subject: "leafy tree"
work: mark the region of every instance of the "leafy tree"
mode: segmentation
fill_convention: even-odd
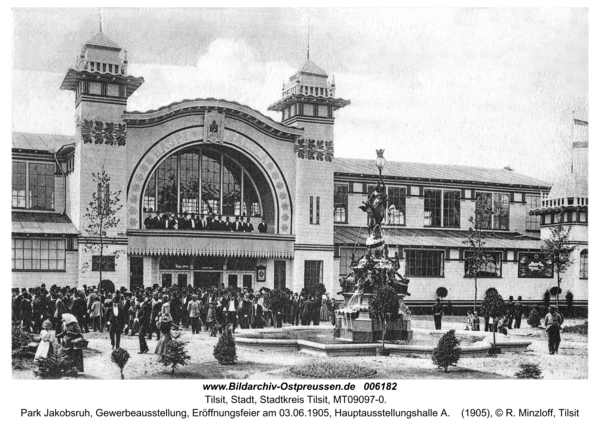
[[[219,364],[233,364],[237,360],[236,347],[235,340],[230,330],[226,330],[225,332],[221,334],[217,343],[214,348],[213,353]]]
[[[450,330],[441,337],[432,355],[432,361],[440,369],[444,368],[444,372],[448,372],[448,366],[455,366],[461,355],[461,351],[458,340],[455,336],[455,330]]]
[[[111,357],[111,361],[117,365],[120,369],[121,379],[124,379],[123,369],[127,363],[130,357],[129,352],[122,348],[117,348],[112,352]]]
[[[542,250],[548,263],[551,263],[557,278],[557,286],[558,290],[555,296],[557,309],[559,306],[560,289],[562,280],[561,274],[565,273],[566,271],[573,262],[570,255],[574,251],[575,247],[570,238],[570,234],[571,228],[563,225],[565,213],[562,209],[559,214],[559,219],[558,224],[550,228],[551,235],[543,240]]]
[[[84,216],[86,223],[84,230],[85,237],[92,238],[90,243],[86,243],[84,251],[93,253],[99,253],[99,287],[98,291],[100,296],[102,291],[102,274],[104,267],[104,257],[105,251],[109,248],[108,244],[112,240],[108,235],[109,231],[115,228],[119,225],[120,219],[117,215],[123,205],[120,203],[121,191],[113,192],[110,189],[111,176],[103,169],[99,172],[92,172],[92,179],[96,186],[98,191],[93,192],[91,200],[86,208],[86,212]],[[84,269],[90,267],[88,262],[83,265]],[[119,251],[112,254],[117,258]]]
[[[443,287],[439,287],[436,291],[436,296],[440,298],[444,298],[448,295],[448,291],[447,288]]]
[[[485,293],[485,297],[481,305],[481,309],[486,319],[490,317],[494,318],[493,329],[493,341],[494,347],[496,344],[496,329],[497,323],[500,318],[506,314],[506,306],[505,302],[503,298],[498,292],[495,288],[488,288]]]
[[[167,343],[166,353],[162,355],[160,361],[165,367],[171,367],[171,376],[174,376],[175,370],[182,366],[187,365],[187,360],[192,358],[187,354],[187,350],[185,347],[188,342],[184,342],[174,339]]]
[[[372,317],[378,319],[382,327],[382,334],[381,338],[382,342],[382,351],[384,348],[385,338],[388,320],[392,321],[396,319],[399,311],[399,305],[398,296],[395,290],[390,286],[385,285],[377,288],[374,296],[370,301],[369,311]]]
[[[463,242],[469,246],[469,250],[465,254],[465,270],[466,276],[474,278],[474,295],[473,310],[476,310],[477,305],[478,283],[478,277],[480,272],[485,271],[486,265],[494,259],[488,254],[487,254],[484,247],[486,243],[484,240],[485,236],[485,230],[490,229],[493,215],[492,200],[490,195],[486,194],[479,194],[477,197],[474,215],[469,218],[470,225],[467,240]]]

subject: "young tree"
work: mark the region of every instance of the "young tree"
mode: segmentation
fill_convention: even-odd
[[[491,229],[491,223],[493,212],[491,195],[485,194],[478,194],[474,215],[469,218],[470,225],[467,240],[462,243],[468,244],[470,249],[465,252],[465,262],[466,276],[474,278],[474,294],[473,311],[477,310],[478,280],[479,273],[485,270],[488,263],[492,261],[491,257],[485,252],[484,230]]]
[[[566,271],[573,262],[570,255],[574,250],[576,245],[571,242],[570,235],[571,228],[563,225],[565,213],[563,209],[559,214],[559,219],[558,224],[550,228],[551,235],[547,238],[543,239],[542,250],[547,261],[552,263],[552,266],[557,278],[557,291],[555,296],[557,309],[558,309],[561,290],[561,285],[562,279],[561,274],[565,273]]]
[[[490,288],[486,290],[485,297],[482,303],[481,308],[486,320],[490,317],[494,318],[493,329],[493,340],[494,348],[496,345],[496,329],[497,323],[500,318],[506,314],[505,302],[502,296],[498,292],[495,288]]]
[[[387,325],[388,319],[392,321],[397,319],[399,308],[398,296],[395,290],[390,286],[385,285],[377,288],[375,294],[371,300],[369,308],[372,316],[373,317],[378,319],[382,327],[382,334],[381,338],[382,342],[382,352],[384,349],[385,337],[387,329]]]
[[[91,200],[86,208],[85,218],[87,223],[84,228],[85,236],[93,238],[92,243],[86,244],[85,251],[93,253],[99,253],[99,261],[98,265],[99,275],[99,287],[98,292],[101,296],[102,288],[102,274],[104,267],[104,261],[105,251],[109,248],[108,244],[112,239],[108,237],[108,232],[118,226],[120,219],[117,215],[122,207],[120,201],[121,191],[113,192],[110,189],[111,176],[103,169],[99,172],[92,172],[92,180],[96,185],[97,191],[93,192]],[[118,251],[111,254],[118,259]],[[83,268],[89,267],[89,263],[85,263]]]

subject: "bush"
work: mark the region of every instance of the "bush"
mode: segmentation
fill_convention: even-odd
[[[115,292],[115,286],[113,282],[111,280],[107,279],[103,279],[100,283],[99,286],[101,286],[101,290],[112,294],[113,293]]]
[[[187,365],[187,361],[191,358],[187,353],[186,346],[188,342],[184,342],[173,339],[167,343],[167,348],[165,354],[162,355],[160,362],[166,367],[170,367],[172,377],[175,373],[175,370],[182,366]]]
[[[236,348],[235,340],[230,330],[228,330],[221,334],[217,343],[214,348],[213,354],[219,364],[234,364],[237,359]]]
[[[455,330],[450,330],[442,336],[432,354],[432,361],[439,369],[443,368],[446,373],[449,366],[455,366],[460,358],[461,352],[458,339],[455,336]]]
[[[43,379],[58,379],[64,376],[74,377],[77,376],[78,371],[67,354],[64,354],[59,356],[55,353],[51,353],[45,358],[40,358],[38,361],[38,369],[35,373],[35,375]]]
[[[551,294],[549,290],[546,290],[543,296],[543,304],[545,307],[549,307],[550,305],[551,298]]]
[[[549,290],[551,296],[555,297],[558,293],[560,295],[562,293],[562,289],[559,289],[556,285]]]
[[[377,288],[375,294],[371,300],[369,308],[371,317],[376,318],[381,322],[382,328],[382,333],[381,337],[382,341],[382,348],[384,348],[386,330],[387,328],[387,323],[388,319],[393,321],[397,318],[399,307],[398,295],[394,289],[390,286],[382,286]]]
[[[584,335],[588,335],[588,321],[586,321],[582,324],[580,324],[572,326],[567,326],[563,327],[563,332],[570,333],[575,333]]]
[[[335,361],[325,360],[327,361],[311,361],[307,363],[295,366],[290,369],[290,372],[301,377],[329,379],[361,379],[370,378],[377,375],[377,370],[354,363],[342,363]]]
[[[112,352],[111,357],[111,361],[117,365],[120,369],[121,379],[125,379],[124,378],[123,370],[129,359],[130,355],[126,350],[121,348],[117,348]]]
[[[536,328],[540,326],[541,322],[541,318],[538,312],[534,307],[530,312],[528,317],[527,322],[532,328]]]
[[[521,370],[515,373],[515,377],[519,379],[539,379],[543,378],[541,375],[542,371],[540,369],[538,364],[532,363],[521,363],[519,366]]]
[[[439,287],[436,291],[436,296],[440,298],[446,298],[448,294],[448,292],[447,288],[443,287]]]

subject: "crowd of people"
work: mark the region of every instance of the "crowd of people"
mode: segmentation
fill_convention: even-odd
[[[322,321],[329,321],[333,316],[334,305],[326,294],[311,294],[304,289],[300,294],[285,290],[288,299],[283,309],[274,313],[266,306],[264,301],[268,288],[255,292],[251,289],[226,289],[224,285],[208,289],[187,287],[160,288],[157,284],[150,288],[129,291],[122,288],[116,291],[107,286],[103,289],[85,286],[81,289],[53,285],[48,289],[43,285],[32,289],[13,289],[12,308],[14,321],[20,323],[25,331],[40,335],[43,341],[49,339],[49,330],[59,338],[66,330],[76,328],[80,333],[108,331],[113,349],[119,348],[122,334],[139,337],[139,353],[143,354],[149,351],[147,340],[152,340],[155,335],[159,342],[155,352],[161,355],[166,349],[166,343],[172,338],[170,330],[183,328],[190,329],[192,334],[204,332],[214,336],[228,328],[234,333],[236,329],[262,328],[266,326],[282,326],[283,322],[293,325],[317,325]]]
[[[167,229],[190,230],[230,231],[233,232],[244,232],[251,233],[255,231],[250,217],[240,216],[235,216],[235,220],[231,222],[231,217],[227,215],[223,221],[223,216],[212,213],[208,215],[183,212],[178,214],[168,213],[161,214],[151,213],[144,219],[144,227],[147,229]],[[268,226],[264,217],[257,228],[260,233],[267,233]]]

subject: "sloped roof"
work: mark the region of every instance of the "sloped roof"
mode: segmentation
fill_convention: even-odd
[[[45,151],[53,153],[58,151],[62,146],[76,143],[76,137],[74,136],[49,134],[25,133],[21,132],[12,132],[12,149],[30,150]]]
[[[87,45],[91,45],[109,48],[114,49],[122,49],[118,45],[107,37],[104,33],[100,32],[99,32],[91,39],[85,44]]]
[[[307,59],[304,63],[299,69],[299,73],[307,73],[321,75],[327,77],[328,75],[326,72],[311,60]]]
[[[436,247],[467,248],[471,246],[466,242],[469,232],[465,230],[414,229],[396,228],[384,229],[384,234],[387,244],[391,246],[414,247]],[[490,232],[483,235],[486,249],[528,249],[535,250],[541,247],[542,241],[538,238],[511,232]],[[334,245],[358,245],[363,247],[368,235],[368,230],[364,227],[335,226],[334,231]]]
[[[78,231],[67,215],[58,213],[31,212],[12,211],[12,233],[29,234],[57,234],[78,235]]]
[[[550,183],[505,169],[484,168],[458,165],[445,165],[422,163],[416,163],[388,161],[383,171],[384,176],[399,178],[470,182],[477,183],[492,183],[497,184],[542,187],[551,187]],[[351,174],[378,175],[374,160],[362,159],[334,158],[334,173]]]

